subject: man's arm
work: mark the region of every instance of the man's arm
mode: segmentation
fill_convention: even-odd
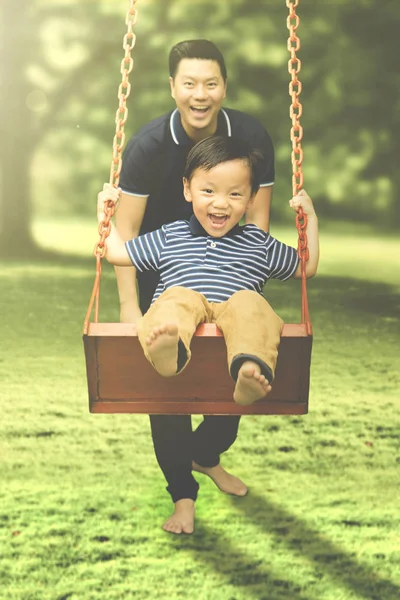
[[[245,219],[245,224],[252,224],[256,225],[261,229],[268,232],[269,228],[269,224],[270,208],[272,197],[273,185],[264,187],[260,187],[254,200],[246,212]]]
[[[116,228],[123,240],[126,241],[138,236],[145,212],[148,196],[135,196],[121,192],[119,203],[115,218]],[[142,315],[139,306],[136,283],[136,269],[133,267],[115,267],[120,304],[120,321],[136,323]]]

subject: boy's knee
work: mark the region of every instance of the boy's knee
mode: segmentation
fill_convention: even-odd
[[[239,290],[232,295],[228,301],[231,304],[236,304],[236,303],[244,305],[247,303],[256,303],[261,300],[262,302],[263,297],[257,292],[250,290]]]
[[[228,301],[231,306],[238,307],[245,311],[251,307],[263,309],[267,303],[268,307],[269,305],[263,296],[259,293],[255,291],[247,290],[241,290],[234,293]]]

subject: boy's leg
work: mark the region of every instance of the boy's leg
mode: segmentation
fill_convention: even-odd
[[[168,289],[154,302],[143,316],[138,325],[138,337],[146,357],[160,374],[164,376],[172,376],[179,372],[186,366],[190,359],[190,343],[197,325],[207,320],[210,311],[207,300],[199,293],[183,287],[176,286]]]
[[[270,389],[269,385],[274,377],[283,322],[263,297],[255,292],[244,290],[236,293],[227,301],[221,304],[213,304],[216,324],[223,332],[227,347],[228,364],[231,375],[236,382],[234,400],[241,404],[250,404],[266,395]]]

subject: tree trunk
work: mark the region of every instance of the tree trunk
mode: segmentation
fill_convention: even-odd
[[[0,255],[9,257],[25,255],[32,252],[36,247],[31,232],[31,221],[32,217],[30,175],[34,145],[33,138],[32,115],[27,105],[27,97],[30,90],[26,75],[26,57],[31,55],[33,32],[27,23],[28,1],[22,0],[16,4],[13,0],[4,0],[0,5],[0,19],[3,29],[3,43],[0,49],[0,129],[2,142],[0,148]]]

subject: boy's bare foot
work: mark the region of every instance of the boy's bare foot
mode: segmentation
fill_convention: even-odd
[[[177,371],[178,351],[178,344],[179,340],[178,331],[178,326],[174,323],[166,323],[165,325],[155,327],[146,339],[149,355],[156,370],[160,375],[167,377],[175,375]]]
[[[225,493],[240,496],[244,496],[247,494],[248,490],[245,484],[238,478],[230,474],[219,464],[213,467],[204,467],[198,464],[194,461],[192,461],[192,469],[196,471],[207,475],[212,479],[219,489]]]
[[[261,373],[260,365],[251,361],[244,362],[239,371],[233,396],[234,401],[239,404],[244,406],[252,404],[258,400],[265,397],[272,389],[267,379]]]
[[[195,505],[194,500],[187,498],[176,501],[174,512],[168,520],[164,523],[163,528],[166,531],[177,534],[185,533],[190,535],[194,530],[194,523]]]

